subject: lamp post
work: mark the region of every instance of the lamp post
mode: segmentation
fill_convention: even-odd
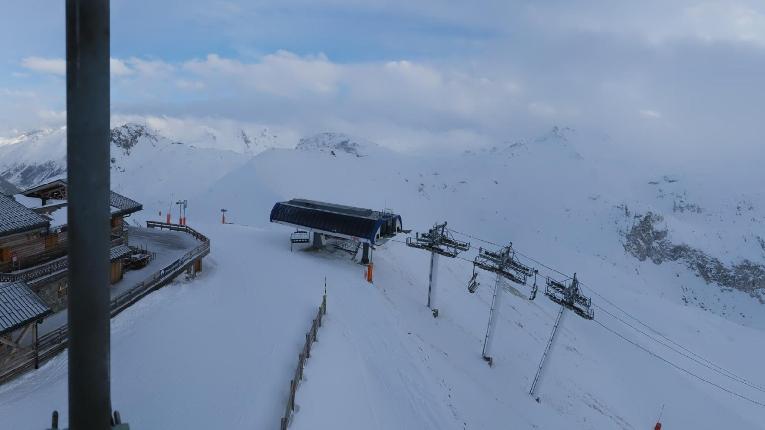
[[[186,225],[186,209],[188,205],[188,201],[186,200],[180,200],[175,203],[179,206],[179,224],[182,225]]]

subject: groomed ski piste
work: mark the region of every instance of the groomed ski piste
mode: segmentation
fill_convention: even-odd
[[[717,257],[728,263],[751,257],[758,249],[735,245],[740,232],[760,223],[746,220],[724,228],[731,195],[681,178],[680,183],[711,217],[672,212],[672,202],[659,199],[649,181],[662,172],[604,171],[556,132],[550,138],[484,152],[441,158],[404,156],[370,144],[358,146],[357,153],[341,151],[331,145],[266,151],[237,166],[189,200],[189,224],[211,238],[212,251],[197,279],[178,281],[148,296],[112,320],[112,402],[134,429],[209,428],[278,428],[299,352],[327,282],[328,310],[298,391],[291,429],[652,429],[664,404],[663,429],[765,429],[765,386],[760,359],[765,351],[763,305],[745,293],[706,283],[681,264],[642,262],[625,253],[621,232],[633,224],[620,205],[627,204],[632,212],[663,212],[673,232],[688,232],[683,239],[704,250],[727,250]],[[476,248],[512,242],[515,249],[541,262],[540,274],[563,278],[548,268],[579,275],[595,308],[594,322],[566,312],[537,391],[539,402],[527,394],[559,307],[541,294],[530,302],[528,287],[509,284],[500,308],[491,368],[480,358],[494,276],[480,272],[481,285],[474,295],[467,291],[475,248],[458,259],[440,259],[438,319],[426,308],[429,253],[405,247],[403,235],[374,250],[374,284],[364,280],[364,268],[343,252],[290,250],[289,228],[267,222],[272,203],[294,196],[381,209],[388,207],[403,215],[404,227],[420,232],[443,220]],[[44,429],[56,408],[66,423],[67,357],[65,352],[37,370],[0,387],[0,429]],[[146,184],[130,182],[128,174],[118,177],[120,188],[140,190]],[[227,208],[230,224],[220,225],[220,208]],[[755,208],[765,200],[752,193]],[[149,218],[161,207],[145,209]],[[706,305],[686,302],[692,296]]]

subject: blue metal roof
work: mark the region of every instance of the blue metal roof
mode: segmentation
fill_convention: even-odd
[[[392,226],[388,231],[396,233],[396,222],[401,226],[401,216],[392,213],[376,211],[369,209],[348,206],[302,199],[293,199],[289,201],[275,203],[270,215],[270,221],[288,224],[328,233],[359,239],[374,244],[378,233],[386,225]]]

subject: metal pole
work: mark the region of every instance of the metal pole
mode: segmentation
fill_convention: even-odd
[[[533,396],[535,392],[536,387],[540,379],[544,365],[551,349],[556,334],[562,319],[565,310],[565,306],[561,305],[560,309],[553,327],[552,332],[549,338],[544,351],[534,379],[530,388],[529,395]]]
[[[497,314],[499,310],[502,292],[502,288],[501,284],[502,280],[502,276],[498,274],[495,283],[494,291],[490,310],[489,321],[487,327],[482,355],[483,358],[492,366],[493,360],[490,355],[493,336],[495,331]]]
[[[429,283],[427,307],[433,310],[434,316],[437,316],[436,301],[436,286],[437,282],[438,260],[438,254],[434,252],[431,252]]]
[[[110,59],[109,0],[66,0],[67,110],[68,225],[69,231],[68,269],[69,297],[68,323],[69,331],[69,425],[72,430],[105,430],[110,428],[111,409],[110,396],[109,255],[110,214],[109,209]]]
[[[39,369],[39,347],[38,328],[39,322],[35,322],[33,327],[34,331],[34,367],[35,369]]]

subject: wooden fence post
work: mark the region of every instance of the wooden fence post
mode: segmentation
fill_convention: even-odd
[[[326,311],[326,284],[325,291],[321,304],[309,330],[306,334],[306,339],[303,350],[299,355],[298,364],[293,378],[290,382],[290,393],[286,407],[285,414],[281,419],[281,430],[287,430],[289,425],[290,419],[295,408],[295,398],[299,382],[303,380],[303,374],[306,361],[310,358],[310,353],[313,342],[318,341],[318,330],[322,323],[322,318]]]

